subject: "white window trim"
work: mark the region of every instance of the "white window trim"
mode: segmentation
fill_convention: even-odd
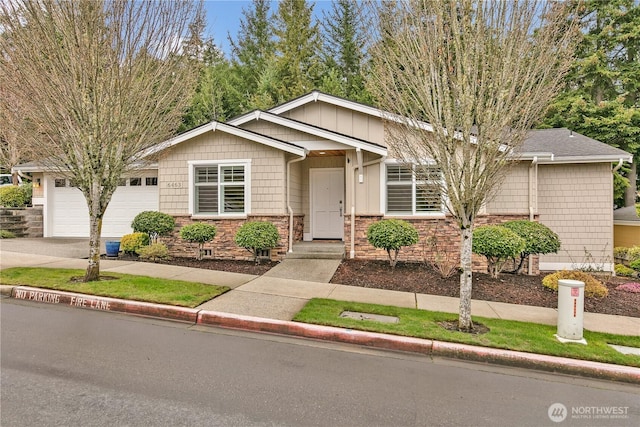
[[[202,160],[188,161],[188,205],[189,214],[195,219],[222,218],[244,218],[251,213],[251,159],[230,159],[228,160]],[[245,212],[241,213],[205,214],[195,213],[195,168],[201,166],[207,166],[210,165],[217,165],[234,166],[232,165],[244,166],[245,170]]]
[[[415,217],[438,218],[445,218],[446,214],[446,210],[445,195],[442,195],[441,206],[441,211],[419,212],[415,212],[415,200],[416,182],[415,175],[412,174],[412,212],[401,212],[391,213],[387,212],[387,165],[399,165],[407,163],[396,159],[391,159],[384,162],[384,167],[380,167],[380,212],[386,217],[392,218]],[[423,161],[419,164],[434,165],[436,164],[432,161]],[[418,163],[412,163],[412,165],[416,165]]]

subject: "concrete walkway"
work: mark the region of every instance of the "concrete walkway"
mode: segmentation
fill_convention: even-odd
[[[328,283],[339,263],[335,260],[314,260],[292,259],[283,262],[264,275],[259,276],[175,266],[127,261],[107,260],[100,261],[102,272],[116,272],[182,280],[228,286],[233,290],[198,307],[198,309],[280,320],[290,320],[313,297],[414,308],[452,313],[458,313],[458,298],[350,286]],[[476,316],[531,322],[552,325],[556,325],[557,313],[555,309],[476,300],[472,300],[472,313]],[[0,249],[0,269],[18,266],[32,266],[56,268],[86,268],[86,259],[77,259],[9,251],[2,245]],[[584,328],[593,331],[630,335],[640,335],[640,318],[589,313],[584,313]]]

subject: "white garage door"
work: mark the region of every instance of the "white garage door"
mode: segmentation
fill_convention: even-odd
[[[107,208],[103,222],[101,234],[103,238],[118,238],[133,231],[130,226],[134,217],[140,212],[149,210],[157,211],[159,207],[157,176],[143,176],[139,178],[129,178],[123,181],[114,194]],[[48,221],[51,228],[51,237],[89,237],[89,220],[88,209],[85,198],[79,189],[69,186],[69,180],[57,179],[50,182],[53,187],[49,193],[52,197],[49,206],[50,217]]]

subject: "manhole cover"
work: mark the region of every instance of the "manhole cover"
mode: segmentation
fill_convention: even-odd
[[[608,344],[609,346],[613,348],[617,351],[623,354],[640,356],[640,348],[623,346],[618,345]]]
[[[398,323],[400,318],[393,316],[389,316],[367,313],[345,311],[340,314],[340,318],[347,318],[359,320],[364,320],[375,321],[385,323]]]

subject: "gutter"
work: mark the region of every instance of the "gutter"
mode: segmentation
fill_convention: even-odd
[[[289,230],[288,253],[293,253],[293,211],[290,204],[290,164],[298,162],[305,160],[307,155],[307,151],[305,150],[302,157],[293,159],[287,161],[287,187],[286,185],[287,193],[287,210],[289,214]]]
[[[358,177],[358,183],[364,183],[364,168],[371,165],[383,163],[386,160],[387,156],[383,155],[379,158],[362,164],[362,153],[360,149],[356,149],[356,153],[358,165],[354,167],[354,173],[351,197],[351,213],[350,236],[350,259],[355,258],[355,205],[356,183],[356,177]]]

